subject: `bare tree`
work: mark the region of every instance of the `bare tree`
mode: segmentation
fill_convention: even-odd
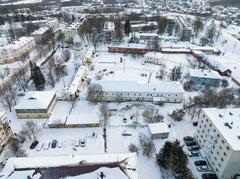
[[[139,148],[134,144],[132,142],[129,146],[129,151],[132,152],[138,153],[139,152]]]
[[[62,53],[62,58],[64,62],[68,62],[71,57],[71,54],[69,50],[67,49],[68,50],[63,50]]]
[[[156,109],[152,109],[153,108],[149,109],[146,109],[142,114],[143,117],[146,123],[151,123],[160,122],[162,121],[164,117],[161,115],[160,115],[158,110]]]
[[[12,110],[12,106],[15,105],[16,105],[16,89],[15,85],[11,85],[13,84],[9,82],[11,81],[8,81],[3,84],[5,85],[0,86],[0,95],[1,101],[3,105],[7,105],[9,109],[10,113]]]
[[[38,137],[41,133],[41,129],[36,122],[31,121],[33,120],[29,120],[27,121],[26,121],[24,125],[22,127],[21,134],[27,136],[28,136],[28,137],[31,141],[32,139],[37,140]]]
[[[150,158],[152,155],[154,151],[154,147],[153,143],[151,139],[144,135],[140,135],[139,138],[140,144],[142,148],[142,154],[145,155]]]
[[[215,21],[213,21],[210,26],[207,30],[206,32],[206,36],[209,40],[209,45],[211,46],[213,44],[213,40],[216,35],[217,31],[216,26],[214,22]]]
[[[25,157],[26,155],[25,151],[22,149],[21,148],[21,143],[19,139],[15,137],[11,137],[9,140],[9,146],[11,151],[15,156],[20,157]]]
[[[101,85],[99,84],[90,84],[87,89],[87,99],[92,102],[96,104],[96,102],[98,102],[99,101],[103,94],[103,89]]]
[[[108,105],[105,101],[103,104],[102,102],[99,108],[100,114],[101,115],[103,119],[103,124],[105,128],[108,122],[109,116],[109,110]]]

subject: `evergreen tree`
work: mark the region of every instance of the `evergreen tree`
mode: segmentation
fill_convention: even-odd
[[[45,82],[46,82],[44,77],[42,73],[40,68],[35,64],[37,63],[32,63],[30,60],[30,65],[31,79],[33,80],[36,90],[43,90],[45,86]]]
[[[131,25],[129,20],[128,18],[125,22],[125,28],[124,26],[125,32],[125,33],[128,37],[130,32],[131,33],[132,32],[131,27]]]

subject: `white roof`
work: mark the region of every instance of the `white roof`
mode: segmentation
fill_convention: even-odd
[[[204,108],[203,110],[215,126],[216,128],[222,135],[229,144],[234,150],[240,150],[240,139],[238,138],[240,135],[240,108],[229,108],[225,109],[209,108]],[[224,125],[227,123],[232,127],[231,129],[227,126]]]
[[[181,84],[179,82],[171,81],[161,81],[154,83],[149,84],[147,83],[138,83],[134,81],[105,81],[101,80],[103,81],[96,81],[96,83],[101,85],[103,89],[103,91],[110,92],[136,92],[163,93],[183,93],[184,91]]]
[[[137,158],[136,153],[122,153],[118,154],[106,154],[84,155],[70,155],[58,156],[36,157],[26,157],[12,158],[8,159],[8,160],[5,166],[0,175],[2,179],[8,179],[9,174],[17,173],[19,172],[15,169],[27,169],[24,171],[30,171],[26,173],[31,173],[32,170],[28,168],[46,168],[53,167],[70,166],[79,165],[80,160],[81,161],[85,161],[83,162],[93,164],[99,163],[103,163],[116,162],[124,160],[126,160],[126,167],[125,171],[128,176],[130,176],[126,178],[133,179],[138,179],[138,169]],[[120,179],[126,179],[121,177],[115,177],[118,176],[123,176],[121,175],[117,175],[113,178]],[[79,177],[83,176],[85,175],[79,175]],[[134,168],[135,170],[132,169]]]
[[[27,91],[25,95],[15,107],[15,109],[46,109],[50,103],[52,99],[55,94],[55,91],[29,91],[28,93]]]
[[[124,43],[118,44],[112,43],[114,44],[111,44],[107,47],[120,48],[133,48],[138,49],[136,48],[145,49],[147,48],[147,45],[146,44],[136,43]]]
[[[68,116],[66,123],[66,125],[77,124],[98,124],[99,122],[99,117],[95,114],[72,114]]]
[[[49,29],[49,28],[45,26],[43,27],[42,27],[36,30],[31,34],[33,35],[41,35],[47,32]]]
[[[218,73],[218,72],[211,70],[207,70],[195,69],[191,69],[190,68],[189,73],[191,77],[205,78],[218,79],[222,79],[221,77]]]
[[[158,122],[160,123],[154,123],[148,124],[148,126],[150,130],[151,134],[167,133],[171,132],[170,131],[167,124],[163,122]]]
[[[51,115],[48,121],[48,125],[55,124],[65,124],[67,116],[67,115],[62,114],[60,115]]]
[[[80,66],[76,73],[76,74],[73,78],[68,86],[63,89],[65,91],[67,91],[71,93],[72,94],[74,94],[76,91],[81,80],[84,76],[86,72],[86,67],[84,66]]]
[[[104,23],[104,31],[114,31],[115,29],[115,27],[114,22],[108,21]]]

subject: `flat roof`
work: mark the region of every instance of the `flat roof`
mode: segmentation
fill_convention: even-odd
[[[216,128],[222,135],[229,144],[234,150],[240,150],[240,140],[239,135],[240,137],[240,108],[229,108],[225,109],[209,108],[203,108],[203,110],[215,126]],[[231,126],[231,130],[230,127],[226,126],[226,124],[229,124]]]
[[[19,103],[15,106],[15,110],[18,109],[46,109],[50,103],[52,99],[55,94],[55,91],[28,91],[30,92],[26,92],[24,97],[20,99]]]
[[[113,43],[111,44],[107,47],[112,48],[126,48],[141,49],[147,49],[147,45],[146,44],[136,43],[119,43],[121,44],[117,43]]]
[[[148,126],[150,130],[151,134],[167,133],[171,132],[170,131],[167,124],[163,122],[158,122],[160,123],[152,123],[148,124]]]
[[[163,93],[183,93],[184,91],[182,86],[181,83],[173,81],[161,81],[154,83],[149,83],[151,84],[145,83],[138,83],[135,81],[108,81],[103,80],[99,81],[95,81],[95,83],[102,85],[103,91],[110,92],[136,92]]]
[[[72,114],[68,116],[66,121],[66,125],[77,124],[98,124],[99,122],[99,116],[98,118],[97,114]]]

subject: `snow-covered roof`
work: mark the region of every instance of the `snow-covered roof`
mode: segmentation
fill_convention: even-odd
[[[102,86],[103,90],[103,91],[110,92],[137,92],[156,93],[183,93],[184,91],[181,84],[179,82],[171,81],[161,81],[154,83],[149,84],[147,83],[138,83],[134,81],[105,81],[101,80],[103,81],[95,81]]]
[[[158,122],[160,123],[152,123],[148,124],[149,129],[151,133],[152,134],[167,133],[171,132],[170,131],[167,124],[163,122]]]
[[[98,124],[99,122],[99,117],[95,114],[72,114],[68,116],[66,123],[66,125],[77,124]]]
[[[121,43],[119,44],[113,43],[111,44],[107,47],[118,48],[129,48],[142,49],[146,49],[147,47],[147,45],[146,44],[136,43]]]
[[[27,91],[25,95],[15,107],[16,111],[18,109],[47,109],[47,108],[55,94],[55,91],[29,91],[28,93]]]
[[[204,78],[217,79],[221,80],[219,79],[222,79],[220,75],[219,76],[218,72],[212,70],[208,70],[194,69],[189,69],[189,74],[191,77]]]
[[[59,156],[37,157],[29,157],[9,158],[5,166],[0,175],[2,179],[9,179],[10,174],[14,176],[26,176],[26,174],[32,174],[32,171],[36,171],[34,169],[45,168],[45,170],[51,169],[52,166],[56,168],[61,167],[85,166],[85,167],[89,166],[90,170],[92,166],[97,165],[99,166],[98,169],[92,172],[83,171],[84,174],[82,174],[72,177],[70,177],[70,172],[68,178],[71,178],[81,177],[81,179],[95,179],[100,172],[104,172],[107,178],[105,179],[113,179],[111,178],[120,179],[138,179],[138,169],[137,158],[136,153],[122,153],[118,154],[107,154],[85,155],[69,155]],[[119,165],[125,165],[123,166],[125,173],[121,170],[117,170],[117,167],[104,167],[104,164],[109,163],[119,162],[125,160],[127,161]],[[40,172],[33,178],[39,178]],[[100,171],[93,176],[93,174],[97,171]],[[22,169],[20,171],[16,169]],[[54,171],[57,172],[58,170]]]
[[[65,124],[67,116],[68,115],[62,114],[60,115],[51,115],[48,121],[48,125],[57,124]]]
[[[2,111],[0,111],[0,122],[1,122],[5,123],[6,121],[6,112]]]
[[[45,26],[43,27],[42,27],[36,30],[31,34],[33,35],[42,35],[48,31],[49,29],[50,28]]]
[[[84,76],[86,72],[86,67],[84,66],[80,66],[76,73],[76,74],[70,82],[70,84],[63,89],[63,91],[67,91],[71,93],[71,94],[75,94],[76,91],[81,80]]]
[[[204,108],[203,110],[208,117],[212,122],[215,127],[221,134],[233,149],[234,150],[240,150],[240,108],[229,108],[225,109],[209,108]]]

